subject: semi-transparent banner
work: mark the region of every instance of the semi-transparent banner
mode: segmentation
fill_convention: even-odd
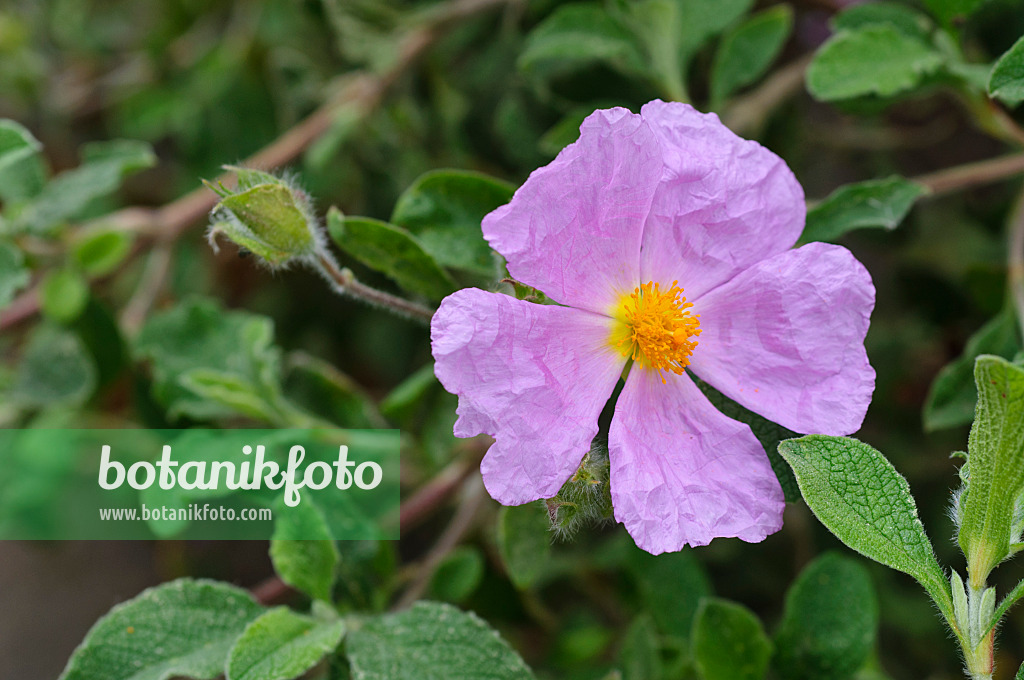
[[[0,540],[237,539],[242,540],[280,538],[299,540],[398,539],[400,433],[396,430],[230,430],[196,429],[160,430],[0,429]]]

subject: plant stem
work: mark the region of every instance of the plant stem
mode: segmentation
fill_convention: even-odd
[[[1007,178],[1024,173],[1024,152],[957,166],[911,178],[912,180],[929,188],[933,197],[971,188]]]
[[[323,275],[338,293],[356,298],[374,306],[383,308],[405,317],[429,323],[434,314],[433,310],[405,299],[368,286],[356,280],[352,272],[346,268],[340,268],[328,253],[318,253],[313,267]]]
[[[1008,250],[1008,284],[1021,331],[1021,337],[1024,338],[1024,192],[1022,192],[1013,211],[1009,227]]]

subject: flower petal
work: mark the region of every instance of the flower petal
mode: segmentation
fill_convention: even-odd
[[[446,297],[432,320],[431,333],[436,375],[445,388],[460,397],[455,435],[463,438],[485,433],[496,438],[481,465],[485,485],[492,497],[505,505],[515,505],[554,496],[579,465],[598,429],[598,417],[624,367],[625,358],[612,350],[608,342],[610,319],[573,308],[534,304],[475,289],[465,289]]]
[[[656,372],[633,367],[616,405],[609,436],[611,489],[615,518],[624,524],[638,546],[654,554],[679,550],[687,544],[694,546],[706,545],[715,537],[736,537],[755,543],[781,528],[785,496],[764,451],[748,426],[730,419],[715,409],[688,376],[668,375],[664,385]]]
[[[486,216],[482,225],[485,238],[507,260],[509,273],[516,279],[539,290],[560,303],[605,314],[617,295],[635,290],[639,276],[639,256],[642,231],[663,166],[657,140],[641,117],[621,108],[595,111],[584,121],[578,141],[566,147],[552,163],[533,172],[509,203]]]
[[[641,257],[641,282],[654,281],[667,286],[677,279],[689,301],[725,282],[757,261],[792,248],[804,226],[806,211],[803,190],[783,160],[756,142],[742,139],[721,124],[715,114],[702,114],[686,104],[652,101],[642,108],[641,115],[659,137],[665,158],[665,174],[660,183],[645,227]]]
[[[869,274],[846,248],[822,243],[812,243],[761,262],[695,301],[693,311],[699,314],[702,333],[690,363],[694,372],[727,396],[759,414],[796,432],[847,435],[860,428],[873,391],[875,374],[867,359],[864,342],[876,294]]]

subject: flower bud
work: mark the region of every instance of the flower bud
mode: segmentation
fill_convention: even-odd
[[[238,178],[238,188],[232,192],[220,184],[205,184],[223,198],[212,210],[208,238],[216,251],[216,238],[221,235],[260,258],[273,267],[285,265],[294,260],[309,258],[322,249],[322,232],[307,195],[290,180],[252,169],[225,166],[225,169],[236,171]]]

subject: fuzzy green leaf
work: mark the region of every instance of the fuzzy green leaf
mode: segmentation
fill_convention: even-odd
[[[634,36],[598,3],[578,3],[559,7],[529,34],[518,60],[518,68],[527,75],[543,81],[566,74],[596,63],[603,63],[627,75],[643,74],[644,68],[644,55]]]
[[[131,234],[121,230],[111,229],[105,229],[90,233],[76,243],[72,250],[72,256],[77,265],[86,273],[92,276],[100,276],[112,273],[130,252],[133,239]]]
[[[349,633],[346,649],[353,677],[362,680],[422,680],[446,678],[475,678],[491,680],[530,680],[534,677],[520,656],[482,620],[474,614],[462,611],[450,605],[432,602],[419,602],[403,612],[368,618],[362,625]]]
[[[21,250],[14,245],[0,240],[0,309],[9,304],[17,293],[28,284],[30,276],[29,270],[25,265],[25,258]]]
[[[781,442],[778,450],[795,472],[803,497],[816,517],[847,546],[880,563],[910,575],[922,584],[947,619],[952,620],[952,603],[947,580],[935,557],[932,547],[917,513],[916,505],[906,481],[880,452],[856,439],[821,435],[809,435]]]
[[[850,6],[835,16],[831,23],[833,30],[837,33],[841,31],[852,31],[868,26],[880,24],[888,24],[905,35],[923,40],[927,39],[930,31],[934,29],[934,25],[928,17],[909,6],[893,2],[869,2]]]
[[[748,608],[736,603],[719,599],[707,599],[702,602],[695,616],[691,648],[693,660],[703,680],[761,680],[765,676],[772,653],[772,644],[765,633],[760,621]]]
[[[280,378],[280,351],[273,343],[273,326],[269,318],[238,311],[225,311],[214,300],[192,299],[151,317],[135,339],[135,355],[151,360],[154,379],[153,393],[173,417],[187,416],[202,419],[230,417],[240,413],[273,421],[281,405]]]
[[[1017,319],[1014,310],[1008,307],[987,323],[969,339],[961,356],[943,368],[933,381],[923,408],[924,429],[930,431],[967,424],[973,420],[977,398],[974,379],[975,362],[978,356],[984,354],[996,355],[1008,359],[1021,349]]]
[[[345,629],[343,621],[337,619],[324,621],[298,614],[285,607],[277,607],[265,613],[248,626],[234,644],[226,666],[226,680],[290,680],[299,677],[337,647],[341,640]]]
[[[305,500],[293,508],[278,508],[270,548],[270,556],[275,570],[284,582],[306,593],[312,598],[330,602],[340,555],[323,514],[311,499]]]
[[[499,551],[512,582],[520,589],[526,589],[535,584],[542,575],[551,554],[551,538],[548,515],[540,503],[529,503],[524,505],[512,507],[502,506],[499,511],[497,523],[497,540]]]
[[[260,184],[225,197],[217,204],[214,214],[216,220],[211,229],[211,237],[222,234],[272,265],[281,264],[294,257],[306,255],[315,249],[316,243],[311,216],[307,215],[304,203],[297,198],[294,189],[276,179],[271,183]]]
[[[738,90],[755,82],[764,75],[778,56],[791,32],[793,24],[793,12],[789,5],[778,5],[755,15],[724,36],[715,58],[711,78],[711,96],[716,108],[728,97]]]
[[[227,584],[208,581],[181,579],[145,591],[135,598],[117,606],[95,624],[69,661],[59,680],[165,680],[181,676],[203,680],[210,680],[222,674],[229,651],[248,624],[264,611],[246,591]]]
[[[37,328],[31,335],[15,373],[9,396],[12,401],[32,407],[41,407],[57,405],[80,405],[91,395],[97,385],[97,370],[81,340],[73,333],[54,325],[44,324]]]
[[[40,192],[46,181],[46,172],[41,156],[42,145],[24,126],[12,120],[0,119],[0,199],[6,203],[15,202],[30,198]]]
[[[1002,55],[993,68],[988,84],[988,91],[990,96],[1001,100],[1011,106],[1016,106],[1024,100],[1024,36]]]
[[[626,633],[619,653],[618,666],[622,672],[622,680],[655,680],[661,676],[661,662],[658,645],[658,634],[652,617],[645,613],[636,618],[630,626]]]
[[[424,173],[398,198],[390,222],[411,232],[425,250],[441,265],[493,277],[497,271],[494,254],[482,236],[481,221],[488,213],[509,201],[515,188],[507,183],[479,173],[450,170],[439,170]]]
[[[42,282],[40,294],[42,311],[48,317],[62,323],[72,323],[84,310],[89,298],[89,286],[81,272],[74,268],[69,267],[50,273]]]
[[[428,591],[431,598],[456,603],[462,602],[475,592],[480,585],[484,575],[484,560],[479,550],[469,546],[459,546],[447,555],[439,565],[434,575],[431,579]]]
[[[438,300],[444,297],[455,289],[455,283],[431,255],[427,253],[417,239],[404,229],[375,219],[360,217],[345,217],[334,207],[328,213],[328,230],[335,243],[343,250],[367,266],[390,277],[408,292]]]
[[[991,569],[1012,553],[1012,544],[1019,539],[1012,530],[1016,501],[1024,490],[1024,369],[1000,357],[984,355],[978,358],[975,365],[975,377],[978,393],[976,414],[968,442],[969,473],[958,540],[967,559],[972,581],[979,579],[982,583]]]
[[[82,217],[95,200],[109,195],[117,190],[125,177],[134,172],[155,165],[156,157],[147,143],[123,140],[110,141],[83,146],[83,163],[77,168],[64,172],[53,178],[19,215],[15,224],[16,228],[35,233],[44,233],[65,222]]]
[[[878,625],[878,608],[877,599],[867,572],[858,562],[835,553],[829,553],[817,559],[805,568],[787,593],[783,618],[775,639],[776,652],[774,666],[783,680],[845,680],[862,666],[874,647]]]
[[[921,83],[924,77],[938,70],[944,58],[923,41],[905,34],[890,24],[873,24],[857,30],[839,32],[820,48],[807,71],[807,88],[815,98],[824,101],[836,101],[869,95],[890,96],[911,90]]]
[[[806,225],[800,241],[833,241],[853,230],[863,228],[877,228],[892,230],[900,224],[919,197],[928,193],[924,186],[898,176],[892,176],[885,179],[868,181],[842,186],[808,211]]]

